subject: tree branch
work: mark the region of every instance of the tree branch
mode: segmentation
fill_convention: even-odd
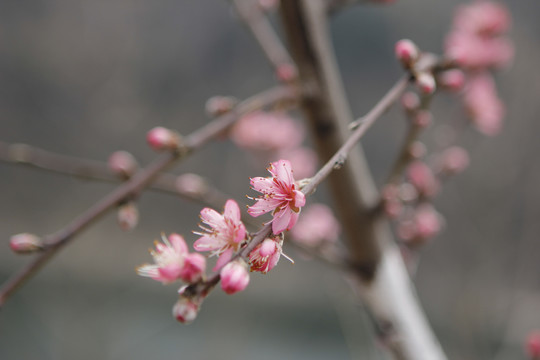
[[[9,297],[27,280],[40,270],[58,251],[78,234],[109,211],[122,201],[138,194],[154,180],[160,172],[165,170],[178,160],[182,159],[196,150],[224,131],[240,117],[257,109],[283,101],[294,100],[297,96],[297,89],[291,86],[278,86],[247,99],[230,112],[218,118],[183,139],[182,149],[168,152],[161,155],[145,168],[136,173],[133,177],[106,196],[66,226],[55,233],[44,237],[43,241],[46,246],[46,250],[40,254],[4,284],[0,290],[0,308]]]
[[[404,265],[387,224],[369,214],[369,209],[376,203],[378,196],[362,153],[358,150],[351,153],[348,161],[339,172],[335,172],[329,177],[331,189],[351,255],[364,302],[371,311],[381,328],[386,329],[384,339],[395,359],[442,360],[446,358],[433,334],[419,306]],[[343,143],[352,119],[336,64],[328,32],[326,0],[282,0],[281,12],[285,30],[294,59],[298,65],[301,84],[311,89],[310,94],[302,99],[301,106],[311,126],[318,152],[323,160],[329,159]]]

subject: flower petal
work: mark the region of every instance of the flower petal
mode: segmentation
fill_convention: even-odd
[[[227,244],[221,239],[221,238],[213,236],[203,236],[194,242],[193,246],[196,251],[210,251],[219,249],[225,245]]]
[[[226,218],[230,219],[234,223],[235,223],[239,222],[241,217],[240,212],[238,205],[235,200],[229,199],[225,204],[223,216]]]
[[[232,257],[233,253],[233,249],[231,248],[229,248],[229,249],[223,252],[219,257],[214,268],[212,270],[215,272],[222,268],[223,266],[229,262]]]

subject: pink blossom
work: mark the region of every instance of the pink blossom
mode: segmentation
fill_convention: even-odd
[[[224,266],[220,272],[221,284],[222,290],[228,294],[233,294],[237,292],[242,291],[246,288],[249,283],[249,274],[247,270],[247,264],[242,260],[237,261],[233,261]]]
[[[434,78],[432,74],[427,72],[422,72],[416,75],[416,83],[422,93],[427,94],[431,94],[435,92],[436,88],[436,83]]]
[[[407,170],[407,176],[412,185],[417,189],[419,193],[425,196],[430,197],[436,194],[439,188],[439,183],[435,177],[431,169],[423,162],[417,160],[410,164]]]
[[[512,59],[514,55],[514,49],[511,42],[505,38],[482,38],[475,35],[459,31],[453,31],[447,38],[445,44],[445,52],[448,57],[454,60],[460,65],[464,67],[476,68],[495,67],[502,67],[508,64]]]
[[[285,230],[290,230],[294,225],[298,219],[301,207],[305,205],[305,195],[297,189],[293,175],[290,162],[286,160],[281,160],[271,163],[267,170],[272,174],[272,178],[255,177],[250,180],[251,185],[254,190],[263,194],[258,198],[255,204],[248,208],[248,213],[253,216],[256,217],[272,211],[273,215],[272,224],[272,230],[275,235],[279,234]]]
[[[256,150],[271,151],[276,151],[293,148],[297,146],[302,142],[304,135],[302,128],[296,121],[284,113],[273,113],[258,111],[245,116],[235,124],[231,132],[231,138],[240,147]]]
[[[318,246],[326,242],[336,242],[339,236],[340,230],[340,226],[332,211],[328,206],[321,204],[313,204],[305,209],[303,215],[299,220],[295,227],[290,231],[296,241],[307,246]]]
[[[200,233],[196,232],[201,237],[193,244],[196,251],[213,251],[212,255],[219,255],[220,257],[214,269],[218,269],[231,259],[233,252],[239,249],[246,236],[246,232],[245,227],[241,220],[240,210],[237,203],[231,199],[226,202],[223,215],[214,210],[209,208],[204,208],[200,214],[201,219],[204,224],[209,226],[209,229],[201,225],[201,229],[205,232]]]
[[[186,254],[184,261],[184,265],[181,270],[179,274],[179,278],[183,281],[189,283],[193,283],[201,279],[204,273],[206,266],[206,258],[200,254],[196,253]]]
[[[454,19],[453,28],[446,40],[445,45],[445,52],[448,57],[455,60],[461,66],[473,68],[498,67],[503,66],[510,62],[513,57],[514,51],[512,43],[502,35],[508,30],[510,23],[510,18],[507,10],[501,5],[488,1],[483,1],[465,6],[461,6],[458,10]]]
[[[478,130],[486,135],[493,136],[500,132],[502,125],[502,120],[505,111],[503,102],[498,98],[493,78],[487,72],[482,72],[472,77],[464,94],[464,101],[465,107],[469,114],[474,124]]]
[[[138,275],[149,277],[164,284],[172,282],[180,278],[185,262],[185,258],[188,254],[187,244],[181,235],[177,234],[171,234],[168,238],[162,235],[163,244],[155,240],[155,246],[156,250],[149,250],[154,260],[154,264],[145,264],[137,268]]]
[[[282,247],[283,241],[282,237],[278,237],[274,236],[266,239],[260,244],[254,248],[249,255],[250,262],[251,266],[250,271],[258,271],[262,273],[266,273],[272,269],[276,266],[282,253]]]

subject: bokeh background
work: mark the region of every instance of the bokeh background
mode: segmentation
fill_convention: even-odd
[[[0,2],[0,140],[27,143],[55,152],[105,161],[114,150],[130,150],[143,165],[156,155],[145,145],[145,132],[158,124],[188,133],[209,121],[204,112],[204,102],[212,95],[232,95],[242,99],[276,83],[271,70],[253,39],[223,0],[176,1],[117,0],[112,1],[21,0]],[[308,261],[285,248],[297,261],[294,266],[284,261],[268,275],[254,275],[247,291],[230,297],[217,290],[206,300],[196,322],[186,327],[175,322],[170,313],[176,298],[176,288],[137,277],[134,267],[150,260],[147,249],[161,231],[182,233],[192,242],[201,206],[167,195],[148,192],[140,199],[141,222],[131,234],[120,231],[112,213],[80,236],[6,304],[0,313],[0,359],[276,359],[384,359],[380,350],[373,345],[371,325],[341,274],[314,261]],[[539,235],[540,171],[539,152],[540,36],[540,2],[506,2],[514,17],[512,33],[517,52],[513,66],[497,75],[500,93],[508,109],[503,133],[488,139],[470,129],[459,140],[471,153],[472,167],[445,186],[435,205],[446,218],[446,230],[423,249],[415,281],[422,304],[446,351],[452,359],[525,359],[522,343],[529,330],[540,328],[540,242]],[[355,6],[332,17],[332,35],[353,112],[358,116],[366,112],[403,72],[393,57],[393,43],[402,38],[411,38],[423,49],[440,53],[456,2],[410,0],[387,6]],[[113,188],[110,184],[94,183],[0,162],[0,282],[5,280],[29,259],[9,252],[9,236],[21,232],[47,234],[59,229]],[[257,164],[226,140],[208,146],[172,170],[176,173],[197,172],[240,200],[248,191],[248,176],[264,175],[264,164]],[[394,109],[376,125],[363,142],[377,182],[383,179],[403,136],[404,117]],[[462,110],[454,97],[444,95],[436,98],[433,109],[437,123],[461,122]]]

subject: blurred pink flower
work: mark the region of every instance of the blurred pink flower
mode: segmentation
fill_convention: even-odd
[[[289,230],[293,227],[297,220],[302,206],[305,206],[305,196],[302,192],[298,190],[293,176],[290,162],[286,160],[281,160],[271,163],[267,170],[272,174],[272,178],[255,177],[250,180],[252,188],[263,194],[257,199],[256,203],[248,208],[248,213],[253,216],[256,217],[272,211],[273,217],[272,222],[272,230],[275,235],[279,234],[285,230]]]
[[[422,243],[438,234],[441,230],[442,226],[442,222],[440,214],[429,204],[420,204],[415,210],[412,218],[401,222],[398,227],[398,234],[401,239],[412,242]]]
[[[489,1],[478,1],[467,5],[462,5],[458,7],[454,18],[453,25],[455,28],[480,35],[488,36],[497,35],[505,32],[509,29],[511,20],[508,11],[503,5]]]
[[[205,261],[201,261],[201,259],[197,259],[197,268],[192,270],[184,268],[193,261],[192,255],[198,254],[189,254],[187,244],[181,235],[172,233],[168,238],[163,235],[162,238],[163,243],[156,241],[155,246],[156,250],[149,250],[154,259],[154,264],[145,264],[137,268],[138,275],[149,277],[157,281],[160,281],[165,284],[180,279],[187,281],[200,278],[205,269]],[[186,257],[190,257],[190,259],[186,264]]]
[[[445,52],[447,56],[458,62],[461,66],[473,68],[498,67],[508,64],[512,60],[514,53],[512,42],[503,36],[510,26],[510,17],[508,11],[502,5],[487,1],[478,1],[470,5],[464,5],[459,7],[454,18],[453,27],[445,42]]]
[[[526,347],[526,351],[531,360],[540,359],[540,331],[533,331],[527,336],[525,347]]]
[[[313,204],[305,209],[303,215],[299,220],[295,227],[290,231],[296,241],[307,246],[318,246],[325,242],[336,242],[339,236],[340,230],[340,226],[337,220],[334,216],[331,209],[327,206],[322,204]]]
[[[505,110],[504,105],[497,95],[495,84],[491,75],[486,72],[482,72],[471,77],[468,83],[468,86],[464,94],[464,105],[477,129],[486,135],[494,136],[500,132],[502,125],[502,120]]]
[[[312,177],[316,173],[317,160],[317,156],[314,150],[306,147],[299,147],[297,148],[282,152],[279,158],[289,160],[293,169],[294,167],[295,177],[299,179]]]
[[[266,273],[272,269],[276,266],[282,253],[282,247],[283,241],[281,237],[271,237],[266,239],[260,244],[254,248],[249,255],[250,264],[251,266],[250,271],[258,271],[262,273]]]
[[[435,177],[431,169],[424,162],[417,160],[410,164],[407,170],[407,176],[410,182],[416,189],[419,193],[425,196],[430,197],[434,195],[438,192],[439,188],[439,182]]]
[[[235,124],[231,132],[231,138],[240,147],[256,150],[271,151],[275,151],[293,148],[299,145],[302,141],[304,137],[304,133],[302,127],[293,119],[284,113],[273,113],[260,111],[246,115]]]
[[[233,261],[224,266],[220,272],[221,284],[222,290],[228,294],[233,294],[237,292],[241,291],[245,289],[249,283],[249,274],[247,270],[247,264],[242,260],[237,261]]]
[[[202,236],[193,244],[196,251],[213,251],[212,255],[218,255],[220,256],[214,270],[221,268],[224,264],[228,262],[232,256],[234,251],[238,250],[246,235],[245,227],[241,220],[240,210],[237,203],[233,200],[228,200],[225,205],[223,215],[214,210],[209,208],[205,208],[201,210],[200,215],[202,222],[211,228],[200,226],[204,233],[194,232],[194,233]]]
[[[196,319],[200,306],[200,302],[196,299],[189,298],[185,297],[181,297],[174,306],[172,310],[173,316],[176,320],[182,323],[190,323]]]

